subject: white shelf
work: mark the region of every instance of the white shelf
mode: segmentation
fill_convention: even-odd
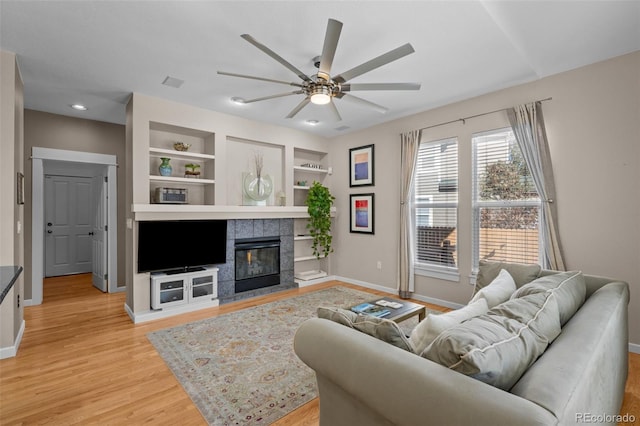
[[[204,161],[211,160],[215,159],[215,155],[199,153],[195,152],[181,151],[166,149],[162,148],[150,147],[149,150],[151,156],[160,157],[168,156],[177,157],[181,157],[187,159],[191,159],[195,161]]]
[[[294,237],[294,241],[311,240],[313,239],[313,237],[309,235],[306,235],[302,236],[296,236]]]
[[[322,169],[309,167],[299,166],[294,166],[294,170],[299,171],[314,173],[321,173],[319,174],[325,173],[329,173],[329,169]]]
[[[308,186],[293,185],[295,186],[292,188],[299,190],[308,190],[311,188]]]
[[[300,256],[302,257],[298,257],[294,258],[294,262],[301,262],[305,261],[314,260],[324,259],[326,257],[322,256],[319,259],[314,256]]]
[[[210,179],[196,178],[189,178],[168,176],[150,175],[149,178],[150,181],[154,181],[171,182],[189,184],[199,185],[214,184],[215,180]]]

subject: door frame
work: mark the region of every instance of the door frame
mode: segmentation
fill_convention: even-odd
[[[57,161],[92,164],[105,166],[105,174],[108,178],[108,207],[107,211],[109,228],[107,232],[107,243],[108,247],[107,260],[109,281],[108,292],[122,291],[117,287],[117,188],[116,175],[117,159],[115,155],[102,154],[55,149],[48,148],[32,147],[32,263],[31,267],[32,277],[32,292],[31,305],[41,304],[43,299],[44,255],[44,175],[46,161]]]

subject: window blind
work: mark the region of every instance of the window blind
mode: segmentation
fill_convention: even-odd
[[[452,268],[456,268],[457,262],[457,249],[458,183],[458,142],[454,137],[442,140],[420,143],[414,185],[415,192],[414,197],[416,236],[416,263]]]
[[[474,163],[473,180],[473,208],[474,212],[473,229],[473,242],[474,264],[476,268],[480,260],[487,260],[526,263],[539,263],[539,218],[540,200],[532,179],[512,131],[508,128],[474,135],[472,139]]]

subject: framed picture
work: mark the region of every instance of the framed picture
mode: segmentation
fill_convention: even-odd
[[[350,187],[363,186],[374,186],[374,144],[351,149],[349,150],[350,156]]]
[[[359,233],[374,234],[374,193],[369,193],[367,194],[350,194],[350,232],[355,233]]]
[[[17,204],[20,205],[24,205],[24,174],[18,171],[17,176]]]

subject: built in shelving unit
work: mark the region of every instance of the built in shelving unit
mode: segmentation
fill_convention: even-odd
[[[150,172],[149,179],[150,203],[155,203],[155,189],[159,187],[165,187],[177,189],[187,189],[189,205],[215,205],[215,137],[214,133],[154,122],[150,122],[149,129],[149,168]],[[163,157],[170,158],[170,164],[173,170],[171,176],[161,176],[159,172],[159,166]],[[185,177],[186,164],[199,164],[200,178]],[[177,151],[173,146],[176,141],[191,145],[188,151]]]

